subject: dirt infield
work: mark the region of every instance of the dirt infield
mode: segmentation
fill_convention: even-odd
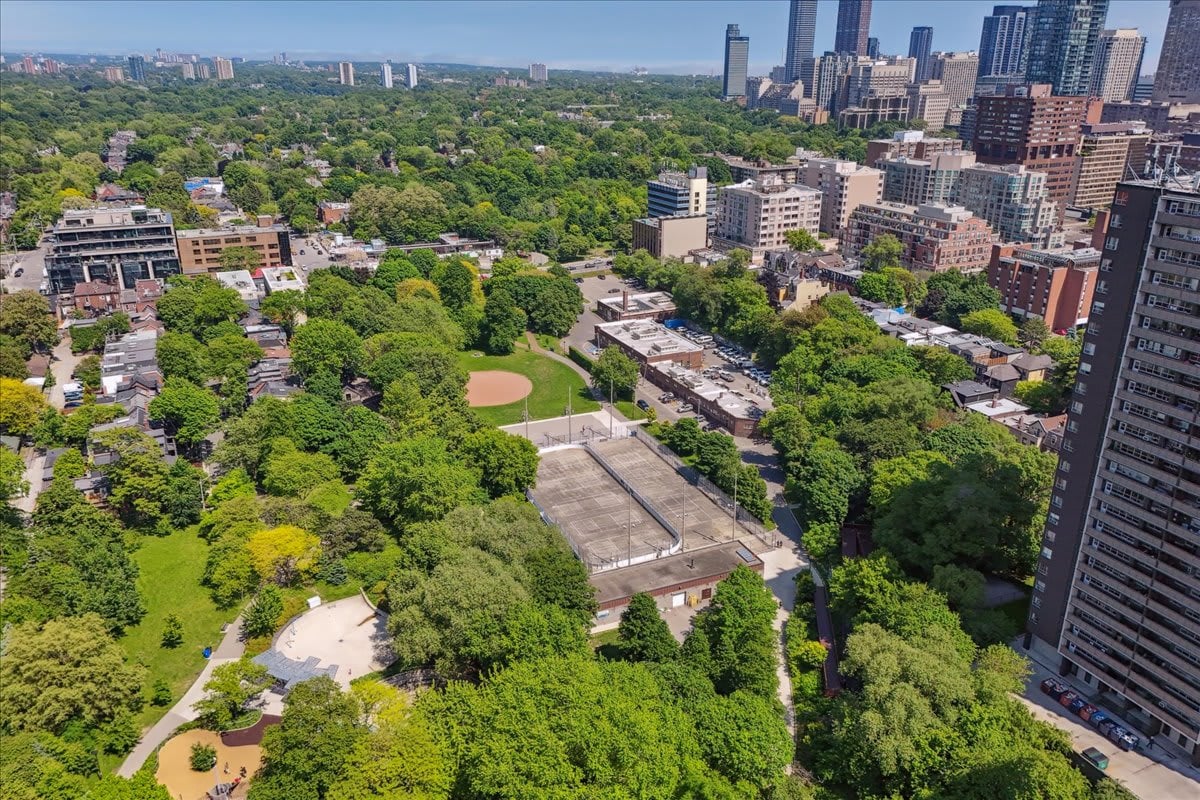
[[[533,388],[531,380],[525,376],[514,372],[497,370],[471,371],[466,388],[467,403],[473,407],[506,405],[520,400],[529,395]]]
[[[241,767],[246,767],[248,777],[252,778],[261,765],[261,748],[256,745],[234,747],[226,746],[216,732],[194,729],[170,739],[159,751],[156,779],[168,789],[171,797],[186,800],[204,800],[206,793],[213,788],[216,781],[232,782],[239,777]],[[204,772],[192,771],[189,762],[192,744],[198,742],[212,746],[217,752],[217,769]],[[245,798],[249,782],[244,778],[232,795],[233,798]],[[229,769],[228,773],[224,772],[226,763]]]

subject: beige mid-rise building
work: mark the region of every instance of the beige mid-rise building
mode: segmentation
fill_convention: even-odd
[[[176,235],[181,271],[185,274],[213,273],[225,270],[221,262],[222,253],[229,248],[238,247],[250,248],[260,255],[261,262],[258,267],[283,267],[292,265],[288,227],[272,224],[269,217],[264,217],[258,226],[234,226],[216,229],[176,230]]]
[[[979,55],[974,52],[939,52],[932,55],[932,78],[941,81],[942,88],[948,96],[951,107],[966,104],[973,95],[979,67]]]
[[[860,165],[855,162],[835,159],[811,159],[807,162],[803,184],[819,191],[822,197],[820,229],[831,236],[838,236],[845,227],[850,215],[859,205],[878,202],[881,198],[883,174],[880,170]]]
[[[352,62],[339,62],[338,68],[339,78],[340,85],[355,86],[354,66]]]
[[[822,193],[809,187],[785,183],[772,175],[758,181],[748,181],[724,187],[720,195],[716,237],[728,245],[747,248],[758,257],[767,250],[786,246],[786,232],[793,230],[803,230],[815,236],[820,228]]]
[[[685,257],[690,251],[702,249],[707,246],[708,229],[708,219],[706,214],[655,217],[633,220],[632,246],[635,251],[641,249],[660,259]]]
[[[214,56],[213,61],[217,80],[231,80],[234,76],[233,62],[229,59]]]
[[[879,162],[884,174],[882,196],[884,200],[912,205],[931,203],[951,203],[956,195],[962,170],[976,164],[974,152],[936,152],[928,159],[918,159],[901,156]]]
[[[1072,187],[1071,204],[1079,208],[1094,209],[1106,208],[1111,206],[1117,182],[1139,177],[1144,170],[1147,149],[1152,132],[1140,123],[1102,123],[1084,125],[1081,144],[1076,156]]]

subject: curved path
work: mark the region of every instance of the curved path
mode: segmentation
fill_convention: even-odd
[[[181,698],[159,721],[143,734],[141,739],[118,769],[117,774],[126,778],[132,777],[155,751],[180,725],[195,719],[198,715],[192,707],[203,695],[203,688],[216,666],[238,660],[246,648],[240,637],[242,619],[240,615],[230,626],[219,645],[214,651],[200,674]]]

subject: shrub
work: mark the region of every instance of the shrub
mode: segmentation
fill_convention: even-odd
[[[160,707],[170,705],[173,697],[169,684],[163,679],[157,679],[153,685],[151,695],[151,703],[156,706]]]
[[[180,619],[175,614],[171,613],[166,616],[164,623],[164,628],[161,637],[161,647],[172,649],[180,646],[183,642],[183,627]]]
[[[192,770],[201,772],[210,770],[215,766],[217,758],[216,750],[211,746],[200,743],[194,743],[191,748],[191,753],[189,762]]]
[[[590,373],[594,365],[594,360],[578,349],[574,347],[570,347],[568,351],[568,355],[570,359]]]

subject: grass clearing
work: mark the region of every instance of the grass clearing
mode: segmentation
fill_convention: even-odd
[[[215,606],[206,587],[201,585],[209,545],[196,534],[193,527],[163,537],[145,536],[133,557],[140,571],[137,583],[146,607],[146,615],[139,624],[128,629],[119,642],[132,661],[145,665],[149,671],[145,687],[147,697],[156,680],[164,680],[172,690],[172,706],[193,682],[206,663],[202,655],[204,646],[216,648],[222,636],[221,627],[236,617],[237,609],[222,610]],[[182,621],[184,642],[176,648],[165,648],[160,645],[165,617],[172,612]],[[136,718],[138,726],[149,726],[163,716],[170,707],[147,704]]]
[[[634,421],[648,419],[648,414],[640,408],[632,401],[619,401],[614,402],[617,410],[629,420]]]
[[[466,371],[505,370],[521,374],[529,378],[534,386],[526,400],[504,405],[473,408],[486,421],[497,426],[513,424],[521,421],[526,401],[531,419],[544,419],[563,415],[570,397],[573,413],[583,413],[598,410],[601,406],[590,396],[590,391],[583,379],[569,366],[529,350],[527,342],[521,341],[513,354],[502,356],[485,355],[477,351],[467,351],[459,355],[460,364]]]
[[[619,638],[617,629],[614,628],[589,636],[589,645],[597,655],[610,660],[619,660],[621,656],[620,649],[618,644]]]

